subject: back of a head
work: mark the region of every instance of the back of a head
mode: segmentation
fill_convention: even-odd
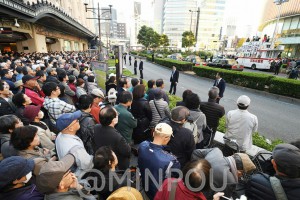
[[[156,91],[155,89],[154,98],[157,100],[164,98],[163,97],[163,91],[161,89],[157,89]]]
[[[200,101],[201,103],[199,96],[197,94],[193,93],[188,95],[187,95],[185,99],[185,104],[187,108],[191,110],[195,109],[199,109],[200,105]]]
[[[88,80],[87,78],[88,82],[95,82],[95,76],[88,76]]]
[[[125,104],[132,101],[133,98],[131,93],[127,91],[123,91],[119,96],[118,101],[119,99],[119,103]]]
[[[155,80],[151,79],[152,80],[148,80],[147,85],[148,85],[148,89],[154,88],[153,87],[155,84]]]
[[[156,81],[156,85],[157,87],[161,87],[164,83],[163,79],[157,79]]]
[[[52,91],[55,91],[57,89],[58,85],[56,83],[52,82],[48,82],[44,84],[42,88],[43,91],[46,96],[51,96]]]
[[[63,70],[59,72],[57,76],[58,76],[58,80],[62,82],[65,77],[66,79],[67,73],[64,71],[66,70]]]
[[[127,78],[121,78],[119,82],[119,86],[122,87],[124,87],[127,83]]]
[[[132,93],[133,95],[133,99],[139,99],[143,97],[144,97],[145,91],[145,86],[143,85],[138,85],[136,86],[135,86]]]
[[[185,101],[186,97],[191,94],[194,93],[190,90],[188,89],[183,92],[182,97],[183,101]]]
[[[117,117],[117,115],[115,109],[111,106],[107,106],[103,108],[102,108],[99,114],[99,118],[100,122],[103,126],[108,126],[112,123],[113,119]]]
[[[77,78],[73,75],[69,75],[69,83],[74,83],[76,79]]]
[[[289,144],[278,144],[273,150],[273,158],[276,164],[277,168],[278,171],[286,175],[287,177],[292,178],[300,178],[300,149],[293,145]]]
[[[183,121],[181,120],[186,120],[190,113],[188,109],[189,108],[187,108],[183,106],[178,106],[174,108],[171,111],[171,117],[172,121],[179,122]]]
[[[79,106],[79,107],[81,110],[85,110],[91,107],[91,106],[93,102],[93,97],[89,95],[81,95],[79,98],[78,102]]]
[[[200,192],[203,190],[207,189],[209,186],[209,176],[211,167],[210,163],[206,160],[204,159],[199,159],[201,160],[192,161],[186,164],[184,168],[183,169],[183,174],[185,186],[191,191],[194,192]]]
[[[209,98],[214,100],[217,99],[219,92],[219,88],[215,86],[214,86],[212,87],[211,87],[208,93]]]
[[[110,167],[110,163],[113,163],[114,159],[111,148],[107,146],[101,146],[95,153],[95,155],[93,160],[94,166],[94,168],[100,170],[102,172],[107,173],[109,171]]]
[[[140,80],[136,78],[132,78],[131,81],[132,88],[133,86],[134,88],[137,84],[138,86],[139,81]]]

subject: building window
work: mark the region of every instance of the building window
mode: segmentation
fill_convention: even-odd
[[[289,30],[291,23],[291,18],[287,18],[289,19],[285,19],[284,22],[282,30],[285,31],[285,30]]]
[[[292,23],[291,21],[290,29],[297,29],[299,21],[300,16],[299,16],[292,18]]]

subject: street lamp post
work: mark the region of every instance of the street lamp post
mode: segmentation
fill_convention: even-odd
[[[94,13],[95,14],[96,14],[94,10],[97,10],[97,14],[98,14],[97,18],[86,18],[89,19],[97,19],[98,21],[98,25],[99,37],[98,35],[100,44],[99,47],[99,55],[100,55],[102,50],[101,43],[101,23],[100,25],[101,20],[100,16],[101,16],[100,12],[101,10],[105,10],[107,11],[101,14],[103,14],[109,11],[111,15],[111,9],[112,5],[109,5],[109,9],[100,9],[99,1],[98,4],[97,8],[92,7],[90,8],[86,7],[88,6],[88,3],[86,2],[84,3],[86,12],[90,11]],[[106,20],[112,20],[110,19],[103,19]]]
[[[190,26],[190,31],[191,33],[192,20],[193,12],[195,11],[189,10],[189,12],[191,12]]]
[[[277,31],[278,25],[280,19],[281,11],[281,5],[284,3],[290,1],[288,0],[274,0],[274,2],[277,6],[278,10],[278,14],[274,30],[272,38],[271,47],[271,49],[273,49],[275,44],[275,36]]]
[[[196,27],[195,40],[197,44],[198,31],[199,21],[200,12],[200,8],[198,6],[198,10],[194,11],[190,10],[188,11],[191,12],[191,16],[190,29],[191,32],[192,19],[192,16],[193,12],[197,12],[197,18]]]

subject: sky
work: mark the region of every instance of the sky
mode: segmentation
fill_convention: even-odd
[[[224,19],[232,19],[236,20],[236,24],[238,27],[237,32],[239,36],[245,31],[247,26],[252,26],[256,28],[251,34],[255,34],[257,28],[260,22],[259,20],[262,16],[262,11],[263,5],[266,0],[226,0],[226,6]],[[118,22],[123,23],[132,24],[133,14],[133,2],[138,1],[142,3],[141,13],[141,19],[146,20],[153,19],[153,15],[155,14],[151,8],[151,2],[154,0],[94,0],[95,4],[99,1],[101,7],[107,7],[110,3],[117,11]],[[199,0],[200,2],[204,0]]]

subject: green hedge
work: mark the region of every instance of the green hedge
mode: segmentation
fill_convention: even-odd
[[[181,61],[170,59],[158,58],[154,58],[154,62],[158,64],[166,67],[171,68],[174,66],[179,70],[182,71],[188,71],[192,70],[192,68],[194,64],[189,62]],[[148,56],[147,55],[147,60],[150,61],[152,61],[152,57]]]
[[[271,75],[255,73],[247,72],[231,71],[229,70],[213,68],[205,66],[193,66],[193,70],[198,76],[203,77],[214,79],[217,72],[223,72],[223,77],[227,83],[259,90],[263,90],[272,93],[296,98],[300,98],[300,81],[291,79],[276,77]]]
[[[158,64],[166,67],[171,68],[174,66],[176,66],[177,69],[181,71],[188,71],[193,70],[192,68],[194,64],[190,62],[181,61],[165,58],[161,58],[155,57],[154,60],[154,62]],[[152,55],[143,53],[141,52],[131,52],[131,54],[132,54],[144,57],[149,61],[152,61]]]
[[[228,83],[241,86],[259,90],[263,90],[265,89],[265,85],[269,85],[270,80],[273,76],[268,75],[264,74],[255,73],[247,72],[234,71],[216,68],[213,68],[205,66],[195,66],[194,65],[193,70],[198,76],[214,79],[217,72],[221,72],[223,73],[223,77],[226,81]]]
[[[271,93],[278,94],[286,96],[288,96],[296,98],[300,98],[300,81],[298,80],[282,78],[280,78],[275,77],[270,80],[269,91]]]

